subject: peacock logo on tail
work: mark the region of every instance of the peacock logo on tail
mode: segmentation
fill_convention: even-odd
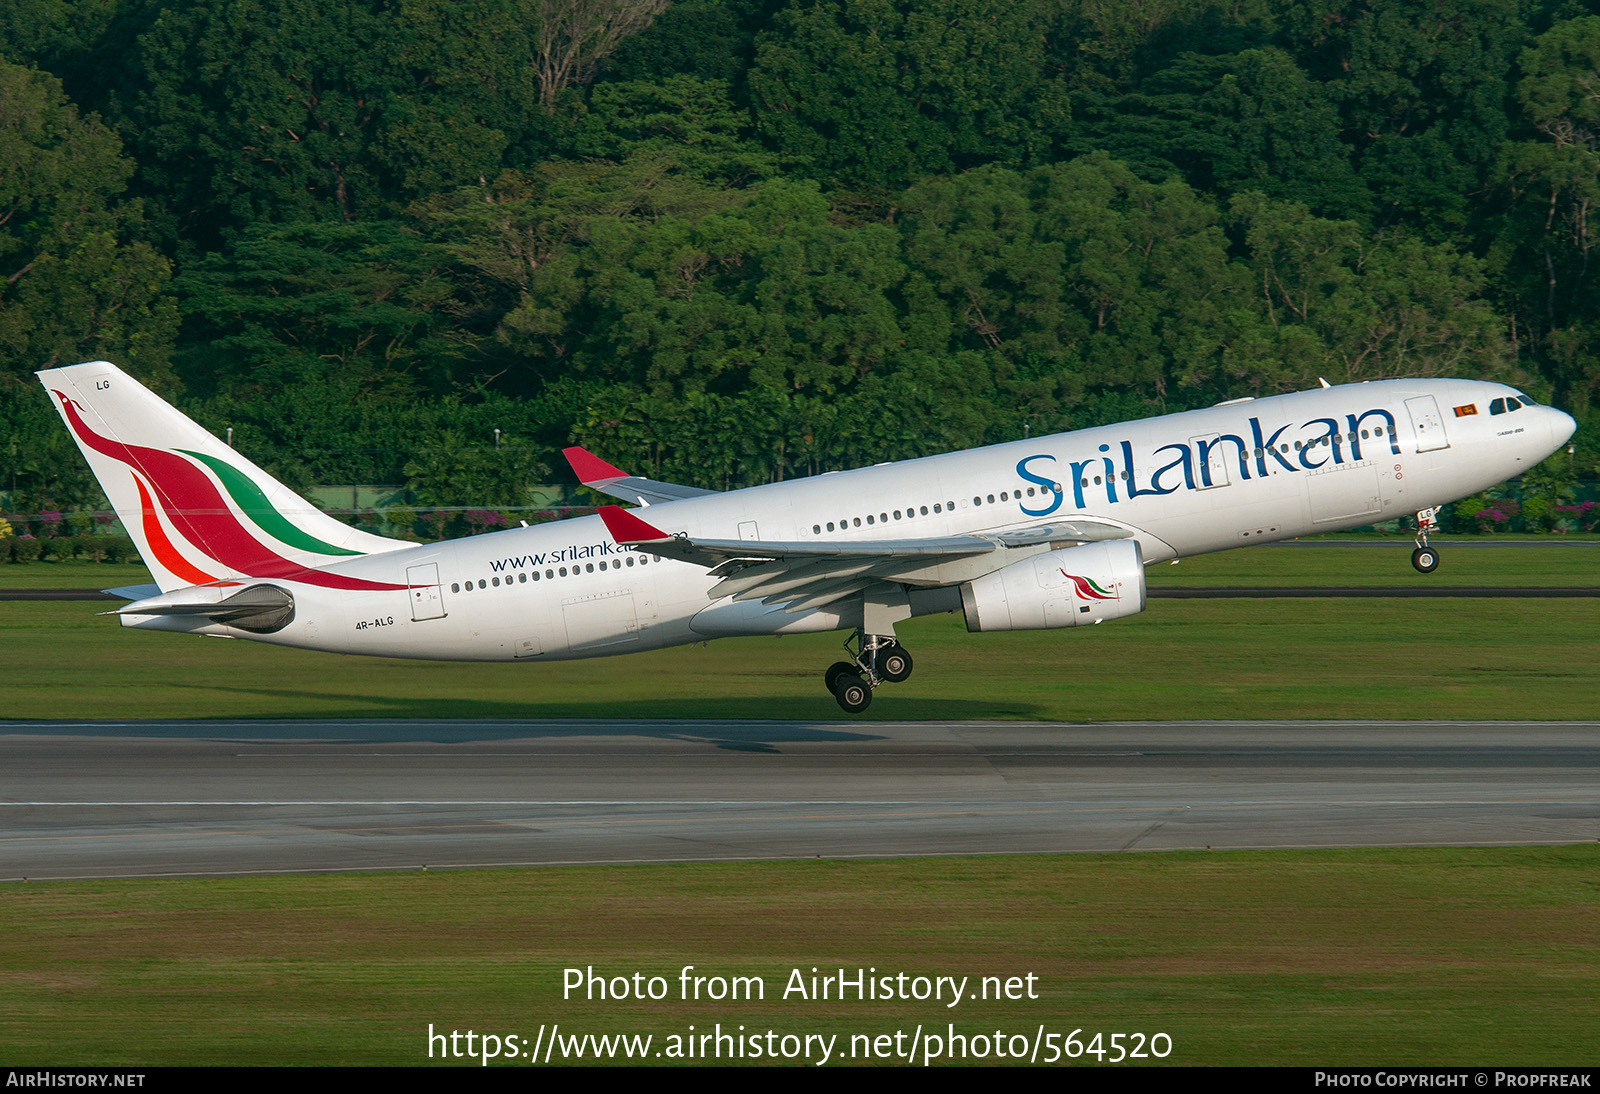
[[[81,407],[72,397],[52,388],[73,431],[83,445],[128,467],[140,500],[140,523],[145,539],[158,562],[176,576],[197,585],[222,581],[179,551],[166,531],[169,527],[187,546],[225,573],[260,578],[282,578],[330,588],[353,590],[402,590],[408,587],[327,573],[285,557],[267,545],[240,522],[236,510],[267,536],[285,545],[335,561],[367,553],[330,544],[300,528],[274,506],[251,477],[220,458],[183,449],[170,451],[128,444],[100,435],[85,422]],[[227,493],[227,498],[205,471],[209,470]]]

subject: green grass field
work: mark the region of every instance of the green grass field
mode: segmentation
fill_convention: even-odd
[[[835,1058],[855,1036],[930,1030],[975,1034],[1168,1033],[1174,1064],[1600,1064],[1592,1029],[1600,984],[1600,846],[860,861],[13,885],[0,891],[0,1060],[10,1064],[427,1064],[426,1027],[533,1038],[542,1023],[561,1022],[563,1034],[642,1033],[661,1039],[722,1025],[783,1034],[839,1034]],[[1600,684],[1600,604],[1590,599],[1155,600],[1142,616],[1081,632],[970,635],[951,617],[913,621],[902,635],[919,659],[911,682],[879,693],[869,718],[1595,718]],[[616,659],[544,665],[453,665],[344,658],[242,643],[129,632],[96,615],[97,603],[0,603],[0,653],[7,718],[65,720],[164,717],[841,717],[818,679],[840,637],[735,640]],[[1396,548],[1258,549],[1196,559],[1151,573],[1152,584],[1368,584],[1413,580],[1403,543]],[[782,1000],[792,969],[1037,978],[1039,999],[961,1004]],[[1436,579],[1453,584],[1594,584],[1600,555],[1581,549],[1448,550]],[[606,975],[662,975],[674,993],[660,1003],[562,999],[562,969],[592,966]],[[761,977],[768,991],[762,1002],[685,1002],[675,998],[682,965],[705,975]],[[102,587],[140,579],[80,564],[32,587]],[[0,567],[0,587],[16,587],[50,566]]]
[[[1541,542],[1485,537],[1465,541],[1439,540],[1444,564],[1432,575],[1419,575],[1409,566],[1410,539],[1397,537],[1369,537],[1370,547],[1282,545],[1239,549],[1153,566],[1146,573],[1151,586],[1264,585],[1571,585],[1600,585],[1600,535],[1555,542],[1562,546],[1532,546]],[[0,565],[0,589],[106,588],[150,582],[148,571],[141,565],[46,561],[23,565]]]
[[[1152,566],[1146,571],[1149,586],[1268,586],[1291,585],[1326,586],[1600,586],[1600,538],[1568,541],[1560,546],[1501,546],[1493,537],[1484,537],[1466,546],[1439,539],[1441,566],[1429,576],[1414,571],[1409,562],[1413,541],[1391,537],[1363,547],[1282,545],[1233,550]]]
[[[910,682],[881,689],[866,718],[1104,720],[1222,718],[1589,718],[1600,690],[1600,601],[1589,599],[1321,599],[1155,600],[1137,617],[1083,630],[972,635],[954,615],[912,620],[899,632],[919,665]],[[0,664],[9,667],[4,710],[11,719],[105,719],[173,717],[840,718],[819,677],[838,656],[842,634],[733,640],[613,658],[543,664],[460,664],[357,658],[190,636],[126,631],[99,613],[112,605],[92,602],[11,602],[0,605]],[[1396,551],[1368,548],[1255,548],[1155,567],[1151,584],[1366,584],[1417,579],[1403,547]],[[1600,549],[1474,548],[1449,553],[1453,584],[1600,585]],[[0,580],[56,568],[62,586],[94,586],[99,566],[0,567]]]
[[[1592,1028],[1600,984],[1600,847],[1138,855],[790,863],[154,882],[65,883],[11,887],[0,901],[0,1054],[8,1064],[427,1064],[427,1027],[533,1038],[540,1023],[559,1023],[565,1033],[651,1033],[656,1051],[691,1027],[838,1035],[846,1052],[852,1036],[931,1030],[976,1034],[1167,1033],[1173,1064],[1595,1065],[1600,1059]],[[1035,977],[1036,1000],[936,1002],[783,999],[792,972],[843,968],[926,976]],[[563,999],[563,969],[592,967],[604,976],[661,975],[671,989],[662,1002]],[[681,1001],[679,971],[691,964],[699,976],[760,976],[766,996],[758,1001]]]

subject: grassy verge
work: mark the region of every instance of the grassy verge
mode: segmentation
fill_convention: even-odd
[[[1600,547],[1486,546],[1482,539],[1469,546],[1441,546],[1441,568],[1426,576],[1410,567],[1411,540],[1404,540],[1373,547],[1320,546],[1313,549],[1279,546],[1249,548],[1184,559],[1177,564],[1158,564],[1146,570],[1150,586],[1266,586],[1289,585],[1336,586],[1424,586],[1455,585],[1501,587],[1534,586],[1600,586]]]
[[[659,1051],[669,1035],[714,1029],[838,1035],[841,1053],[855,1036],[929,1031],[986,1034],[1167,1032],[1175,1064],[1570,1064],[1600,1063],[1591,1025],[1600,982],[1598,848],[1196,854],[722,865],[155,882],[69,883],[11,888],[0,903],[0,966],[8,970],[0,1004],[0,1051],[9,1064],[426,1064],[426,1027],[534,1037],[540,1023],[560,1023],[564,1033],[652,1033]],[[821,973],[875,969],[876,975],[955,976],[1035,977],[1035,999],[961,1002],[782,998],[795,968],[807,979]],[[562,999],[563,969],[592,967],[604,976],[660,975],[671,990],[664,1001]],[[682,1001],[679,973],[688,964],[700,975],[761,977],[762,1001]]]
[[[152,582],[148,571],[143,565],[135,563],[112,564],[77,561],[43,561],[24,564],[0,564],[0,589],[102,589]]]
[[[1213,718],[1591,718],[1600,689],[1600,616],[1592,600],[1157,600],[1141,616],[1083,630],[968,635],[958,618],[944,616],[911,621],[900,634],[918,660],[912,680],[880,691],[866,717],[891,720],[940,718],[1082,720]],[[0,606],[0,663],[8,667],[4,716],[15,719],[395,717],[566,718],[837,718],[841,715],[821,683],[821,671],[839,656],[838,635],[726,640],[616,658],[542,664],[466,664],[368,659],[118,628],[95,604],[19,602]]]
[[[1159,564],[1146,571],[1151,586],[1284,585],[1364,586],[1452,585],[1519,586],[1537,585],[1600,586],[1600,545],[1590,549],[1553,549],[1524,541],[1504,542],[1493,537],[1481,537],[1469,547],[1454,548],[1445,540],[1442,552],[1445,562],[1433,575],[1420,575],[1409,566],[1410,540],[1395,537],[1383,540],[1383,547],[1320,546],[1311,550],[1280,546],[1247,548],[1184,559],[1178,565]],[[107,588],[150,582],[148,572],[142,565],[51,561],[20,565],[0,565],[0,589]],[[1600,536],[1563,542],[1600,542]]]

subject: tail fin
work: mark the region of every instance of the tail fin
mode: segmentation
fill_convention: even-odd
[[[350,558],[405,548],[414,545],[369,534],[332,519],[249,462],[114,365],[96,361],[37,373],[162,592],[236,578],[286,577]]]

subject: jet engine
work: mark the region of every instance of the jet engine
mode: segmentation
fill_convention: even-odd
[[[1139,613],[1145,606],[1146,591],[1142,553],[1136,540],[1120,539],[1078,545],[1037,555],[961,585],[962,603],[967,629],[974,632],[1058,628],[1096,623]]]

